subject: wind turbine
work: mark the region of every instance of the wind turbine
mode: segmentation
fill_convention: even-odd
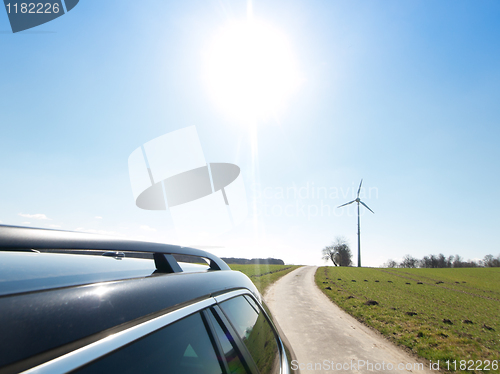
[[[359,205],[361,204],[374,214],[374,212],[364,203],[360,200],[359,196],[362,183],[363,179],[362,178],[357,192],[357,198],[354,200],[344,204],[338,207],[338,208],[357,202],[357,206],[358,224],[358,267],[361,267],[361,261],[360,242],[360,215],[359,213],[360,209]]]

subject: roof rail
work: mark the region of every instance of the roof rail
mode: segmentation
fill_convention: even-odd
[[[198,249],[166,244],[122,239],[87,233],[27,227],[0,225],[0,251],[52,249],[65,250],[77,250],[81,249],[111,251],[121,252],[126,251],[152,253],[157,271],[163,273],[175,273],[183,271],[172,254],[188,255],[204,258],[210,260],[210,270],[230,270],[228,265],[218,257],[208,252]]]

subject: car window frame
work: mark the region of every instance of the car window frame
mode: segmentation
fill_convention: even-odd
[[[229,366],[222,347],[222,344],[216,331],[212,321],[208,314],[212,314],[214,318],[225,334],[229,334],[236,346],[235,348],[242,363],[246,371],[251,374],[258,373],[258,369],[256,372],[256,366],[253,362],[250,355],[245,355],[244,346],[243,342],[239,341],[236,333],[232,328],[232,326],[226,318],[225,321],[223,313],[217,305],[215,305],[209,308],[206,308],[202,311],[210,329],[210,332],[216,341],[218,351],[223,358],[224,368],[227,374],[230,374]]]
[[[211,307],[216,310],[217,310],[224,322],[230,328],[230,332],[235,342],[238,341],[238,347],[242,353],[244,352],[245,360],[250,359],[252,363],[256,373],[260,373],[253,358],[245,344],[237,333],[232,324],[220,307],[219,304],[229,300],[240,296],[246,298],[251,298],[253,303],[247,300],[251,308],[255,310],[256,305],[260,311],[264,315],[274,335],[278,349],[280,373],[283,374],[290,372],[286,370],[287,366],[287,360],[282,341],[272,320],[269,316],[266,310],[251,292],[239,290],[226,293],[215,297],[217,305]]]
[[[48,361],[23,371],[22,374],[40,374],[69,373],[124,347],[180,320],[191,315],[199,312],[216,304],[215,298],[211,297],[206,299],[199,301],[155,317],[139,324],[125,329],[107,337]]]
[[[221,348],[219,339],[210,324],[211,322],[204,313],[215,311],[214,315],[218,321],[222,322],[221,327],[230,334],[238,350],[244,361],[245,369],[252,374],[260,374],[252,356],[232,325],[218,304],[238,296],[250,297],[264,315],[271,327],[278,346],[281,373],[287,373],[283,361],[285,357],[282,342],[272,320],[255,295],[249,289],[237,289],[203,299],[174,310],[169,309],[166,313],[161,314],[131,327],[126,328],[111,335],[23,371],[22,374],[40,374],[67,373],[87,365],[144,337],[195,313],[200,313],[207,326],[206,330],[212,341],[214,348],[223,360],[223,368],[228,373],[228,365]],[[252,308],[255,307],[249,302]]]
[[[129,350],[124,354],[133,357],[133,361],[129,362],[134,371],[132,372],[141,372],[143,366],[147,366],[146,361],[148,361],[150,366],[148,372],[157,372],[165,369],[165,363],[167,366],[172,363],[180,368],[183,360],[186,361],[186,351],[190,346],[194,355],[190,357],[197,360],[199,354],[205,350],[205,358],[204,363],[214,365],[212,372],[223,374],[227,374],[224,367],[223,362],[220,358],[218,347],[212,332],[209,328],[208,322],[203,312],[207,309],[202,309],[179,319],[136,340],[111,352],[111,353],[89,363],[70,372],[77,374],[100,372],[115,372],[115,366],[119,361],[123,361],[123,350]],[[164,361],[163,354],[171,351],[156,352],[156,354],[146,359],[148,353],[153,352],[168,340],[167,344],[171,344],[180,348],[178,352],[177,356],[170,356],[173,360]],[[188,324],[197,328],[188,332],[184,329],[189,329]],[[113,370],[102,370],[113,366]],[[182,342],[187,343],[187,346],[178,344]],[[160,334],[160,342],[156,334]],[[174,368],[167,368],[168,372]],[[186,326],[187,319],[191,319],[188,323]],[[166,349],[164,346],[159,349]],[[177,324],[177,334],[175,329]],[[182,339],[178,339],[181,335]],[[118,353],[118,357],[114,356]],[[159,357],[159,361],[155,360]],[[186,372],[185,368],[182,372]]]
[[[260,374],[256,364],[252,356],[248,350],[245,344],[241,339],[231,323],[222,310],[217,304],[211,307],[216,313],[216,319],[222,322],[220,326],[228,331],[236,345],[238,350],[243,357],[243,361],[244,360],[247,367],[246,368],[250,373],[254,374]]]

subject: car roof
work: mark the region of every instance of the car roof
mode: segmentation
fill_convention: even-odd
[[[230,269],[226,263],[213,254],[197,249],[160,243],[135,241],[77,232],[0,225],[0,296],[14,293],[29,292],[59,287],[64,287],[106,281],[148,276],[155,272],[165,273]],[[204,263],[202,259],[209,259],[210,268],[178,263],[173,254],[198,256],[198,262]],[[98,256],[75,256],[73,253],[97,255]]]
[[[33,364],[45,361],[65,349],[69,351],[107,336],[116,329],[121,329],[156,314],[168,312],[189,304],[234,290],[247,289],[261,301],[261,296],[249,278],[240,272],[233,271],[219,258],[204,251],[158,243],[127,241],[77,233],[6,226],[0,226],[0,330],[0,367],[10,367],[15,373],[19,364],[28,360]],[[132,258],[125,257],[73,254],[66,252],[68,248],[74,251],[83,249],[120,251],[125,250],[139,251],[154,256],[173,256],[170,254],[197,255],[209,259],[211,266],[177,263],[169,269],[177,272],[161,271],[156,260]],[[63,253],[38,253],[32,249],[63,251]]]
[[[0,296],[16,293],[30,292],[53,288],[65,287],[107,281],[149,276],[156,270],[153,261],[145,259],[119,258],[100,256],[53,253],[27,252],[16,252],[6,251],[0,253]]]
[[[0,296],[18,293],[29,292],[101,282],[150,276],[156,271],[155,262],[151,259],[72,254],[37,252],[32,251],[26,252],[20,252],[2,251],[0,255]],[[183,272],[201,272],[209,270],[208,266],[180,262],[179,265]]]
[[[250,279],[240,272],[230,270],[168,274],[156,274],[147,277],[96,283],[86,285],[52,289],[39,292],[31,292],[0,297],[0,337],[0,352],[0,367],[22,361],[34,356],[41,356],[39,363],[58,356],[61,352],[53,352],[66,347],[68,352],[102,338],[118,330],[134,325],[145,318],[151,318],[159,313],[163,314],[193,303],[234,290],[243,289],[249,290],[260,300],[260,296]],[[45,354],[53,354],[53,357],[41,357]]]

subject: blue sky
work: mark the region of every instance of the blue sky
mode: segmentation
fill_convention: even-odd
[[[340,234],[348,239],[354,253],[357,249],[355,210],[332,208],[350,200],[362,177],[364,200],[376,213],[364,212],[361,220],[363,266],[378,266],[390,258],[399,259],[408,253],[416,257],[441,253],[473,259],[500,253],[498,242],[500,105],[500,4],[496,1],[321,1],[317,0],[253,1],[254,16],[286,34],[296,58],[302,82],[278,118],[260,121],[258,128],[261,235],[256,239],[250,218],[233,231],[209,243],[199,243],[194,236],[192,245],[210,246],[219,256],[281,258],[289,263],[322,264],[320,250]],[[0,219],[1,223],[100,232],[128,237],[176,243],[176,232],[168,212],[142,211],[134,205],[126,161],[133,150],[153,138],[195,124],[207,162],[234,162],[242,169],[249,200],[254,189],[248,128],[221,112],[213,103],[203,81],[203,52],[217,29],[232,19],[245,19],[246,1],[135,2],[82,0],[71,12],[45,25],[12,35],[6,13],[0,10]],[[328,196],[316,194],[327,189]]]

